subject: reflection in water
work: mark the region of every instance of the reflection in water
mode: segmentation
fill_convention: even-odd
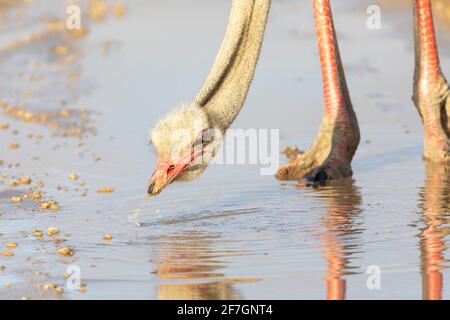
[[[443,265],[446,261],[444,255],[446,249],[445,238],[449,231],[444,227],[448,224],[449,210],[450,184],[450,172],[443,166],[428,164],[426,166],[426,174],[425,185],[420,195],[420,207],[422,211],[422,218],[426,225],[420,232],[421,267],[422,279],[423,300],[438,300],[442,299],[443,285],[443,275],[441,271],[444,267]]]
[[[229,251],[219,252],[215,251],[213,247],[215,243],[220,242],[220,237],[195,231],[182,234],[174,235],[161,236],[154,240],[160,249],[159,261],[153,261],[160,266],[155,272],[161,280],[168,280],[169,282],[159,285],[158,292],[158,299],[167,300],[219,300],[244,299],[241,295],[233,286],[233,284],[254,281],[249,279],[226,279],[223,273],[217,272],[224,267],[220,260],[222,257],[240,255],[244,253]]]
[[[327,286],[327,299],[332,300],[341,300],[345,299],[346,287],[346,280],[342,278],[350,273],[350,260],[352,254],[357,248],[358,244],[352,244],[352,240],[356,234],[362,233],[363,229],[358,229],[355,222],[355,217],[363,211],[360,207],[362,201],[360,192],[351,179],[346,179],[338,184],[319,190],[325,200],[327,205],[326,212],[321,219],[321,225],[326,229],[319,234],[319,238],[323,244],[320,248],[324,249],[324,254],[328,265],[325,279]]]

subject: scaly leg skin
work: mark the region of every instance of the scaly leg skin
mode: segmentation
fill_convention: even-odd
[[[308,186],[313,186],[324,185],[327,181],[352,176],[351,162],[359,143],[359,129],[353,112],[348,115],[351,120],[348,124],[342,123],[330,123],[329,119],[324,119],[317,138],[312,146],[306,151],[300,154],[288,164],[281,167],[276,174],[276,178],[280,180],[297,180],[306,179]]]
[[[427,161],[450,165],[450,124],[449,120],[450,102],[450,89],[445,79],[441,77],[437,86],[432,92],[428,92],[425,96],[419,96],[416,105],[422,118],[424,129],[424,134],[425,138],[424,143],[424,151],[423,158]]]
[[[280,180],[297,180],[306,179],[309,186],[322,185],[331,180],[352,176],[351,162],[355,153],[360,140],[360,134],[357,119],[352,107],[339,52],[329,0],[314,0],[314,10],[323,79],[323,85],[325,112],[318,136],[312,146],[305,152],[299,155],[288,164],[280,168],[275,177]]]
[[[413,0],[414,4],[415,26],[416,62],[414,85],[414,94],[413,99],[423,122],[425,140],[424,141],[424,159],[431,162],[439,163],[450,164],[450,89],[446,80],[441,71],[437,44],[433,20],[431,0]]]

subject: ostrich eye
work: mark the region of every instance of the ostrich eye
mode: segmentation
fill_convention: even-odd
[[[197,147],[204,146],[211,142],[213,138],[213,134],[207,128],[200,133],[194,141],[193,144],[194,147]]]
[[[203,143],[203,133],[202,133],[194,140],[193,145],[194,147],[198,147],[203,145],[204,141]]]
[[[168,169],[166,170],[169,172],[175,169],[175,165],[170,165]]]

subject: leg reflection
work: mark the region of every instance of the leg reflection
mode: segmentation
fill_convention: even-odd
[[[355,235],[361,233],[363,229],[358,229],[355,222],[355,218],[361,211],[360,205],[362,201],[359,189],[355,186],[353,181],[349,179],[319,191],[326,201],[327,207],[326,212],[321,219],[321,225],[325,230],[320,233],[319,238],[323,244],[321,247],[324,251],[325,258],[328,264],[325,279],[327,286],[327,299],[332,300],[343,300],[346,296],[346,281],[343,277],[350,273],[350,264],[351,252],[354,252],[358,244],[351,242]]]
[[[444,254],[446,247],[444,238],[446,234],[444,227],[448,221],[450,186],[450,172],[443,166],[436,164],[426,164],[426,175],[425,184],[420,195],[422,216],[425,226],[420,233],[421,267],[423,295],[423,299],[428,300],[438,300],[442,299],[443,283],[442,265],[445,261]]]

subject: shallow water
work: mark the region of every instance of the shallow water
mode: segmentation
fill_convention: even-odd
[[[425,167],[421,159],[422,135],[420,120],[411,101],[413,58],[410,8],[397,8],[383,7],[382,30],[372,32],[365,27],[367,4],[362,1],[333,2],[335,18],[352,98],[360,123],[363,139],[353,164],[354,178],[318,190],[306,189],[294,183],[280,183],[271,176],[260,176],[258,166],[211,166],[197,181],[172,185],[159,197],[145,200],[146,185],[156,159],[148,142],[148,129],[178,102],[190,100],[201,85],[213,61],[225,28],[230,3],[226,0],[168,1],[126,1],[127,14],[122,18],[110,15],[101,21],[85,20],[90,32],[84,37],[74,39],[56,31],[8,50],[0,50],[0,91],[3,99],[23,107],[40,119],[43,114],[51,120],[26,122],[18,112],[5,112],[0,118],[11,127],[0,132],[3,166],[0,173],[7,173],[0,195],[0,253],[10,241],[17,243],[13,257],[0,257],[0,298],[35,298],[96,299],[119,298],[158,299],[313,299],[336,298],[359,299],[392,299],[449,298],[449,205],[450,177],[443,167]],[[280,128],[282,147],[295,144],[304,149],[314,140],[322,114],[321,80],[310,1],[275,0],[257,73],[248,100],[233,128]],[[65,11],[61,1],[36,2],[20,21],[0,24],[0,46],[4,47],[45,27],[46,19],[61,19]],[[60,211],[41,210],[33,199],[12,205],[10,197],[28,193],[28,187],[10,188],[7,181],[25,175],[31,176],[33,190],[42,190],[45,198],[57,200]],[[86,293],[66,288],[63,275],[71,265],[79,266]],[[450,31],[438,23],[443,69],[450,76]],[[369,266],[381,268],[381,290],[368,290]],[[35,240],[32,229],[44,231],[55,225],[62,235]],[[52,283],[65,288],[61,296],[36,287]],[[70,62],[51,52],[58,45],[68,46]],[[55,250],[62,246],[73,246],[74,257],[60,257]],[[114,187],[112,194],[98,194],[97,188]],[[16,14],[21,5],[13,4],[4,14]],[[20,149],[8,149],[11,142],[20,142]],[[105,233],[113,235],[113,241],[102,240]],[[54,238],[65,238],[64,244],[54,244]],[[76,182],[69,179],[71,173],[80,176]],[[40,179],[45,185],[41,188],[34,186]],[[30,81],[28,74],[43,81]]]

